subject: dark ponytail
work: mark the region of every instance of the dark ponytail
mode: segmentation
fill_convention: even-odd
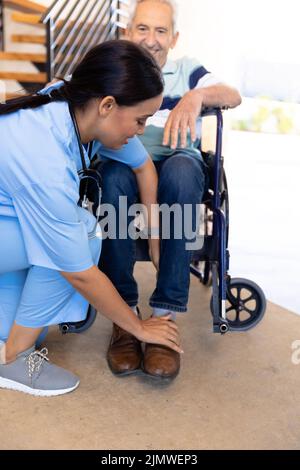
[[[47,104],[51,101],[50,97],[46,95],[42,96],[43,95],[28,95],[18,98],[9,99],[6,103],[0,103],[0,116],[11,113],[17,111],[21,109],[34,108]]]
[[[101,44],[91,49],[74,69],[70,82],[64,80],[64,84],[59,88],[52,90],[50,95],[43,95],[35,94],[9,100],[4,104],[0,104],[0,116],[8,114],[22,109],[35,108],[45,105],[53,101],[66,101],[75,108],[83,108],[92,98],[101,98],[107,96],[113,96],[119,106],[132,106],[142,101],[158,96],[163,90],[163,80],[161,71],[155,60],[150,53],[129,41],[121,40],[113,40]]]

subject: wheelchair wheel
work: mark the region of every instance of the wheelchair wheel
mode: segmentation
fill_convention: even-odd
[[[87,312],[87,316],[85,320],[77,322],[70,322],[62,323],[59,325],[59,329],[63,335],[69,333],[81,333],[85,331],[92,326],[96,318],[97,312],[93,306],[89,305],[88,311]]]
[[[230,332],[231,331],[246,331],[256,326],[263,318],[266,308],[266,301],[265,296],[261,288],[253,282],[249,280],[241,278],[232,278],[227,288],[226,315]],[[213,312],[213,301],[211,298],[211,312]]]

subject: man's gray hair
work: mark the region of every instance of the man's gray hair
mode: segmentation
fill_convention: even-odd
[[[175,34],[177,31],[177,26],[178,6],[176,0],[154,0],[157,1],[167,4],[172,8],[173,14],[173,33]],[[137,7],[138,4],[148,0],[130,0],[129,8],[128,10],[129,12],[128,25],[126,26],[130,27],[135,16],[136,11]]]

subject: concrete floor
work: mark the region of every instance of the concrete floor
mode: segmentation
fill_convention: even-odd
[[[247,333],[230,333],[222,337],[211,332],[211,319],[208,306],[211,292],[192,278],[189,313],[178,321],[181,328],[184,353],[181,372],[175,381],[168,385],[161,385],[144,376],[117,378],[112,375],[106,364],[105,355],[111,329],[109,321],[99,316],[92,329],[81,335],[72,335],[62,338],[55,327],[51,330],[46,343],[52,360],[78,374],[81,379],[81,386],[74,393],[54,398],[38,398],[16,392],[0,390],[0,449],[182,449],[300,449],[300,366],[292,363],[292,343],[300,338],[300,317],[273,304],[269,304],[265,319],[259,326]],[[141,287],[141,306],[144,313],[150,312],[146,302],[154,284],[154,273],[150,263],[140,263],[136,271]]]

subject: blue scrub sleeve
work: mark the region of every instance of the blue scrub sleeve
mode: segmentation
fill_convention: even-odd
[[[73,272],[79,272],[90,268],[94,265],[89,247],[87,229],[85,223],[80,220],[77,203],[78,193],[75,188],[59,183],[49,185],[44,183],[29,185],[21,188],[11,196],[21,228],[28,258],[30,264],[60,271]]]
[[[128,165],[133,169],[137,168],[141,166],[147,161],[148,157],[148,153],[145,148],[141,142],[136,136],[128,140],[128,144],[124,145],[121,149],[117,150],[113,150],[102,146],[100,142],[95,142],[94,147],[94,152],[98,154],[100,157],[105,158],[112,159],[123,163]]]

